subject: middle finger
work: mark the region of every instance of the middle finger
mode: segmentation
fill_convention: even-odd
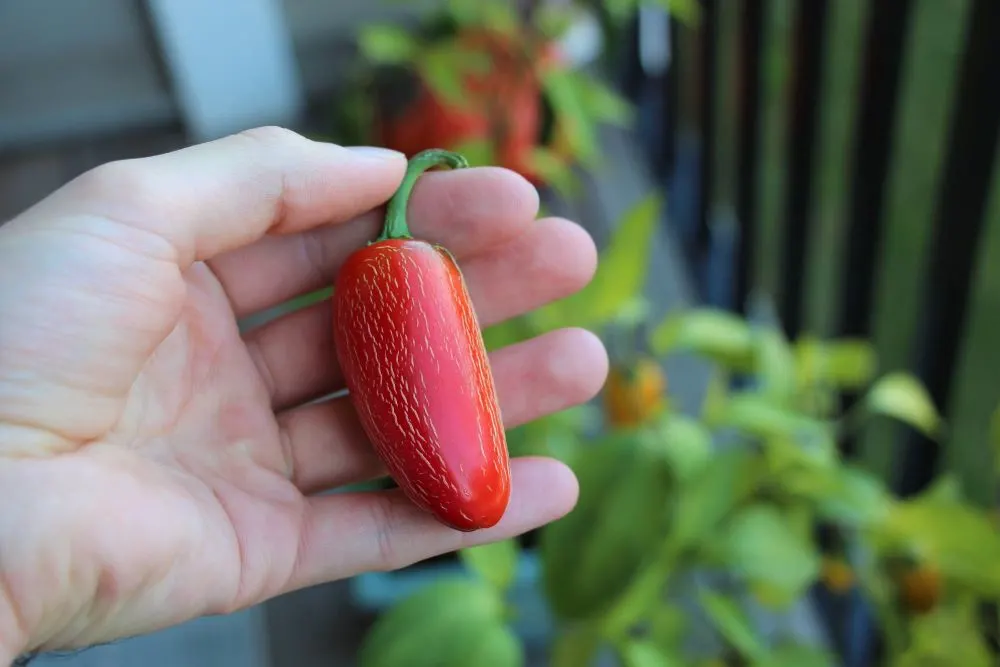
[[[328,287],[347,256],[377,235],[383,211],[377,210],[346,223],[322,226],[294,235],[268,236],[251,245],[212,259],[209,263],[224,289],[238,319],[278,305],[301,294]],[[414,189],[407,210],[408,220],[415,237],[446,245],[458,258],[474,255],[519,234],[533,222],[538,210],[538,193],[526,180],[514,172],[502,168],[484,167],[450,172],[430,172],[421,177]]]
[[[596,268],[597,254],[592,238],[579,225],[560,218],[546,218],[535,223],[522,234],[488,253],[474,257],[463,263],[462,268],[480,324],[484,327],[516,316],[578,291],[590,280]],[[262,376],[269,381],[273,410],[279,411],[343,389],[343,378],[333,344],[333,316],[329,299],[279,318],[246,333],[245,341]]]

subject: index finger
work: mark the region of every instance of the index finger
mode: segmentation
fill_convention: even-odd
[[[157,234],[173,246],[182,269],[195,261],[205,261],[223,252],[249,244],[267,234],[297,232],[325,223],[346,221],[389,200],[402,178],[407,160],[398,152],[366,147],[352,148],[315,141],[283,128],[261,127],[157,156],[117,161],[100,166],[71,182],[37,207],[35,212],[50,216],[53,212],[100,216]]]

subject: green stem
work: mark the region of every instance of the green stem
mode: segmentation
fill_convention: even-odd
[[[388,208],[382,232],[377,238],[375,242],[393,239],[412,239],[406,219],[406,211],[408,202],[415,184],[419,177],[427,170],[437,166],[444,165],[453,169],[466,168],[470,165],[464,156],[459,154],[441,149],[429,149],[419,153],[410,159],[403,180],[388,204]]]

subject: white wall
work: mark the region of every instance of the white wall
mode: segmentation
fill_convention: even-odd
[[[153,48],[144,32],[138,3],[127,0],[4,0],[0,4],[0,150],[7,146],[57,136],[91,133],[143,123],[166,122],[174,116],[175,111],[167,83],[158,72]]]

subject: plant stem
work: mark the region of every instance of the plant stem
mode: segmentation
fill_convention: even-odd
[[[386,217],[382,232],[377,238],[375,242],[393,239],[412,239],[406,219],[406,211],[408,202],[415,184],[419,177],[427,170],[437,166],[444,165],[453,169],[466,168],[470,166],[465,157],[457,153],[441,149],[429,149],[419,153],[410,159],[402,181],[389,203]]]

